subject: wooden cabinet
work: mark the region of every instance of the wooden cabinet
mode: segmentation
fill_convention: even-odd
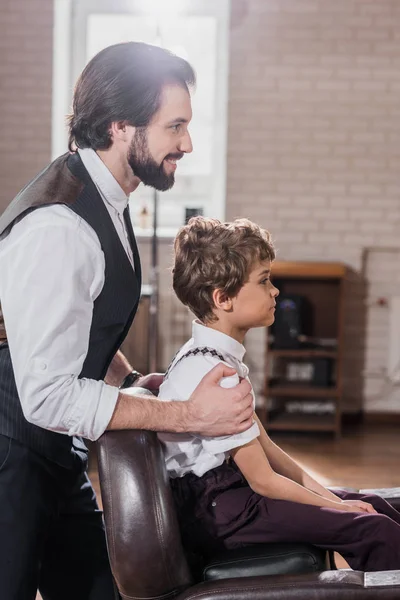
[[[304,329],[292,344],[278,344],[277,317],[274,336],[274,326],[268,331],[267,338],[264,389],[264,403],[258,410],[259,415],[267,430],[308,431],[330,431],[340,436],[341,428],[343,321],[344,284],[347,276],[347,267],[340,263],[284,262],[277,261],[272,268],[272,279],[274,284],[286,298],[300,298],[309,309]]]

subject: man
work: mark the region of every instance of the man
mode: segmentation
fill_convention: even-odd
[[[5,328],[0,354],[0,583],[2,600],[33,600],[38,587],[45,600],[100,600],[113,598],[113,586],[108,561],[101,516],[86,474],[87,452],[80,436],[95,440],[107,429],[142,428],[157,430],[196,432],[206,435],[226,435],[247,429],[252,422],[250,385],[243,381],[234,391],[220,389],[218,380],[234,371],[219,367],[201,382],[188,403],[162,403],[118,390],[138,382],[138,376],[118,350],[134,318],[140,294],[141,276],[140,262],[128,210],[128,196],[142,182],[163,191],[173,186],[176,162],[192,149],[188,128],[191,117],[189,88],[194,82],[194,72],[187,62],[157,47],[129,42],[104,49],[86,67],[77,83],[69,125],[71,152],[58,158],[21,191],[0,219],[0,296]]]

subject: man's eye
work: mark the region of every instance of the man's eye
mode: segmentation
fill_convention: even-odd
[[[178,132],[180,130],[181,126],[181,124],[177,124],[175,125],[174,125],[170,128],[172,128],[174,132]]]

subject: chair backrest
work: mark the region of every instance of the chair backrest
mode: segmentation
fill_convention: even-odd
[[[143,600],[170,598],[192,584],[190,572],[182,546],[175,506],[170,488],[161,445],[155,433],[141,430],[127,430],[123,431],[108,431],[97,442],[99,473],[109,554],[112,571],[122,598],[139,598]]]

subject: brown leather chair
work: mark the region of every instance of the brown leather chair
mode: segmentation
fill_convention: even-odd
[[[99,472],[110,561],[115,580],[123,600],[169,600],[179,596],[178,600],[228,600],[236,598],[242,600],[289,600],[378,598],[382,600],[400,600],[400,571],[366,573],[347,570],[327,570],[327,553],[307,544],[268,544],[256,546],[236,552],[228,551],[205,564],[201,573],[191,571],[181,541],[175,508],[165,467],[162,449],[155,433],[141,430],[127,431],[106,432],[97,443]]]

